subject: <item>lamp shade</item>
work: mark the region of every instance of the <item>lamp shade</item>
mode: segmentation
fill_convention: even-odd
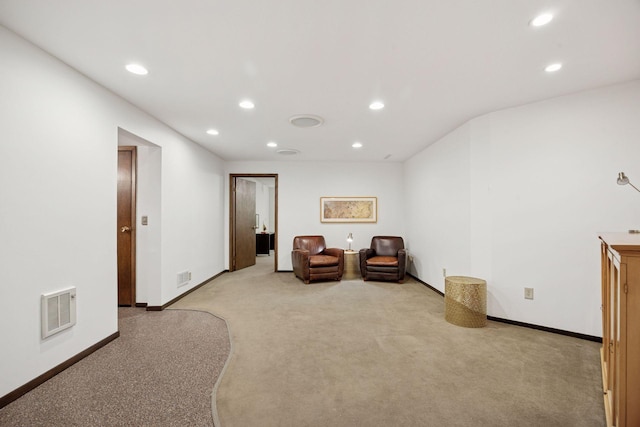
[[[620,172],[618,175],[617,182],[618,185],[627,185],[627,184],[634,188],[636,191],[640,192],[640,189],[639,189],[634,185],[630,181],[628,177],[626,176],[624,172]]]
[[[629,180],[627,176],[623,173],[625,172],[621,172],[618,174],[617,183],[619,185],[624,185],[629,184]]]

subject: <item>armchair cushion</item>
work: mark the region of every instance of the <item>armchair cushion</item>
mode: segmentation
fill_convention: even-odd
[[[398,267],[398,258],[393,256],[375,256],[366,260],[366,264],[369,266],[397,267]]]
[[[314,255],[309,257],[310,268],[311,267],[334,266],[339,264],[339,258],[334,256],[324,255]]]

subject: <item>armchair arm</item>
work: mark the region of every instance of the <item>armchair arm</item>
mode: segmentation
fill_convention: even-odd
[[[339,273],[340,277],[342,276],[344,269],[344,250],[340,248],[326,248],[323,252],[323,254],[334,256],[339,258]]]
[[[304,249],[294,249],[291,253],[292,260],[292,264],[295,275],[305,280],[309,280],[310,276],[309,263],[309,251]]]
[[[407,254],[406,249],[403,248],[398,250],[398,266],[399,280],[403,280],[405,275],[407,264]]]
[[[367,259],[372,257],[375,255],[375,251],[373,249],[369,248],[364,248],[359,251],[360,263],[360,270],[363,274],[366,270],[366,261]]]

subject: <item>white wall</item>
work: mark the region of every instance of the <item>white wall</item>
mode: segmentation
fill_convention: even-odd
[[[270,194],[269,187],[265,185],[261,182],[256,182],[256,212],[259,216],[259,220],[258,229],[256,229],[256,233],[261,233],[263,230],[263,226],[266,226],[268,232],[272,232],[273,230],[270,225],[272,222],[270,215]]]
[[[469,125],[464,125],[406,163],[405,169],[405,216],[408,244],[412,261],[409,266],[409,271],[438,289],[443,276],[442,268],[446,268],[449,275],[462,271],[468,271],[470,266],[470,216]]]
[[[195,143],[186,143],[176,140],[176,144],[162,144],[162,249],[162,286],[159,293],[149,296],[149,305],[162,305],[224,270],[224,253],[226,245],[223,239],[224,211],[224,191],[223,162],[211,153]],[[192,279],[188,285],[177,288],[177,273],[188,270],[192,273]]]
[[[269,187],[269,220],[268,229],[270,232],[274,232],[275,228],[275,187],[271,186],[273,187]]]
[[[354,241],[351,248],[359,249],[370,245],[371,236],[388,234],[404,236],[405,229],[403,221],[403,176],[401,163],[393,163],[297,162],[263,162],[226,162],[227,171],[225,188],[228,188],[228,173],[278,173],[278,270],[292,270],[291,259],[292,242],[295,235],[316,234],[324,235],[328,247],[347,248],[346,236],[349,232],[353,233]],[[324,196],[376,196],[378,200],[378,222],[374,224],[341,224],[320,222],[320,198]],[[228,214],[225,220],[227,232],[225,239],[228,242]],[[229,194],[225,198],[226,207],[224,212],[228,212]],[[228,257],[228,244],[226,248]]]
[[[621,231],[640,227],[640,195],[631,188],[615,185],[617,173],[623,171],[640,183],[640,81],[566,96],[489,114],[472,120],[405,163],[407,225],[415,261],[413,273],[439,290],[444,291],[442,268],[447,267],[447,274],[479,276],[488,280],[488,313],[493,316],[597,336],[601,333],[598,231]],[[523,298],[523,287],[535,288],[535,299],[531,301]],[[418,213],[427,212],[426,218]]]
[[[0,329],[0,397],[6,394],[117,331],[116,200],[118,128],[123,128],[162,148],[162,179],[161,282],[148,290],[149,304],[159,305],[224,269],[222,161],[212,154],[0,26],[0,125],[3,133],[0,146],[0,324],[11,326]],[[77,287],[77,325],[45,340],[40,339],[40,295],[72,285]],[[193,282],[187,287],[176,290],[175,272],[182,269],[193,270]]]

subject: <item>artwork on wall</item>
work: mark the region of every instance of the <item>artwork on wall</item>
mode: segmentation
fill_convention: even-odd
[[[373,223],[377,222],[377,197],[320,197],[321,207],[321,222],[328,223]]]

